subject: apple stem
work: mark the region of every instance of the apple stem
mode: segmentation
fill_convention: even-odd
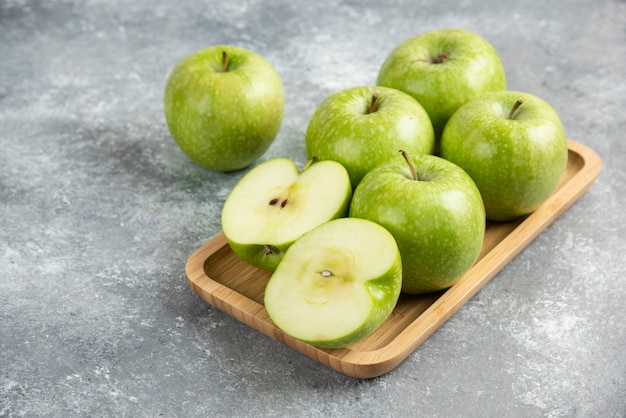
[[[411,174],[413,180],[418,181],[418,177],[413,163],[407,152],[404,150],[400,150],[401,153],[408,165],[410,170]]]
[[[301,171],[302,172],[303,172],[308,168],[315,162],[316,158],[314,155],[313,157],[311,157],[303,167]]]
[[[378,100],[379,94],[377,91],[372,94],[372,98],[369,106],[367,112],[368,115],[377,111],[379,106]]]
[[[514,119],[514,115],[515,113],[519,108],[522,104],[524,102],[520,99],[518,99],[513,106],[509,114],[509,119]]]
[[[447,55],[443,54],[441,54],[436,57],[431,58],[431,62],[434,64],[440,64],[446,62],[448,59]]]
[[[226,51],[222,51],[222,55],[221,68],[222,72],[226,72],[227,71],[228,63],[228,56]]]

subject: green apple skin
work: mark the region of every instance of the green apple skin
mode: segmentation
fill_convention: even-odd
[[[410,156],[419,180],[414,180],[406,160],[399,155],[367,174],[355,190],[350,209],[350,216],[371,220],[386,228],[396,239],[401,255],[403,267],[403,278],[402,291],[411,294],[429,293],[447,288],[454,284],[475,262],[482,247],[486,225],[485,212],[479,191],[470,177],[458,166],[437,156],[427,155]]]
[[[249,171],[232,189],[223,206],[221,221],[223,231],[234,253],[249,264],[268,271],[274,271],[282,259],[287,249],[303,234],[323,223],[336,218],[347,216],[352,194],[352,189],[346,169],[340,164],[334,161],[325,161],[313,162],[300,171],[292,160],[285,158],[274,158],[260,164]]]
[[[421,153],[432,154],[434,150],[434,135],[432,125],[424,108],[411,97],[397,90],[383,87],[359,86],[336,92],[325,99],[314,112],[306,131],[306,152],[309,158],[314,157],[320,160],[328,159],[338,161],[348,170],[353,188],[355,188],[364,175],[376,166],[395,155],[400,148],[415,154]],[[373,111],[369,111],[374,93],[378,94]]]
[[[263,155],[279,132],[284,110],[284,93],[281,78],[271,64],[258,54],[240,47],[218,45],[199,50],[182,59],[172,70],[167,81],[164,96],[164,106],[165,118],[172,137],[184,153],[199,166],[215,171],[231,171],[245,168]],[[227,58],[226,72],[222,68],[222,56],[225,51]]]
[[[441,144],[441,155],[461,167],[472,177],[481,193],[485,205],[487,219],[495,221],[508,221],[533,212],[547,199],[556,188],[567,163],[568,151],[566,136],[557,112],[545,101],[529,93],[512,91],[501,91],[487,94],[473,100],[462,107],[453,115],[443,133]],[[508,117],[517,100],[522,100],[522,105],[513,113],[513,118]]]
[[[459,107],[473,98],[488,92],[506,89],[505,71],[498,53],[489,42],[477,34],[461,29],[439,29],[417,35],[399,44],[387,57],[379,70],[376,84],[398,89],[414,97],[426,110],[432,122],[437,140],[439,139],[447,121]]]
[[[363,219],[341,218],[325,223],[305,234],[290,247],[266,286],[264,302],[268,314],[276,326],[287,334],[316,346],[331,348],[344,347],[361,340],[375,331],[391,314],[398,301],[402,284],[402,263],[397,245],[392,235],[379,225]]]

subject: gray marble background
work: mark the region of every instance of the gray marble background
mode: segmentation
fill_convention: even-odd
[[[0,0],[0,416],[365,416],[622,417],[626,415],[626,287],[624,210],[626,190],[624,131],[626,127],[626,4],[623,0],[571,1],[519,0],[514,2],[465,0],[317,1],[257,0],[235,1],[51,1]],[[282,76],[286,93],[286,112],[279,136],[261,160],[284,155],[305,163],[304,134],[309,119],[319,102],[338,89],[374,83],[380,63],[397,43],[420,32],[440,27],[461,27],[484,35],[501,54],[511,89],[528,91],[547,100],[560,113],[568,136],[591,147],[603,158],[603,171],[593,187],[397,368],[382,377],[363,381],[345,377],[271,340],[206,304],[190,290],[183,270],[188,256],[220,230],[219,214],[226,195],[244,173],[216,174],[195,166],[177,149],[164,124],[162,97],[168,72],[182,56],[210,44],[227,43],[249,48],[265,56]]]

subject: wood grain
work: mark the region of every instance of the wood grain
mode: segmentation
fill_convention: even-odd
[[[390,318],[374,333],[363,340],[348,347],[339,349],[326,349],[315,347],[286,335],[271,322],[263,306],[264,289],[271,274],[248,265],[237,257],[230,249],[222,232],[217,235],[191,255],[186,266],[188,281],[194,292],[209,303],[247,325],[342,374],[357,378],[372,378],[388,372],[398,365],[475,294],[540,233],[586,192],[596,179],[601,169],[601,160],[591,149],[577,142],[568,140],[569,153],[568,164],[557,189],[543,205],[530,215],[512,222],[498,223],[488,222],[482,250],[475,264],[455,285],[444,291],[427,295],[402,295]]]

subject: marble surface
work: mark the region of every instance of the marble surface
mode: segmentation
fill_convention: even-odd
[[[626,413],[626,287],[624,210],[626,191],[626,115],[626,3],[622,0],[552,2],[533,0],[511,2],[464,0],[317,1],[257,0],[233,1],[55,1],[3,0],[0,5],[0,416],[352,416],[394,416],[623,417]],[[282,76],[286,93],[286,112],[279,136],[260,161],[281,155],[305,162],[304,135],[309,118],[320,101],[338,89],[374,83],[380,63],[396,44],[424,30],[458,26],[484,35],[501,54],[511,89],[528,91],[545,99],[559,111],[568,136],[594,149],[603,160],[603,170],[594,186],[398,367],[382,377],[366,380],[347,378],[279,344],[206,304],[189,289],[184,270],[187,258],[221,229],[219,217],[224,198],[243,173],[213,173],[195,166],[175,146],[164,123],[162,97],[167,74],[179,59],[198,48],[222,42],[254,49],[268,59]]]

